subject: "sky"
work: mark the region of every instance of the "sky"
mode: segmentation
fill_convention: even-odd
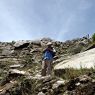
[[[70,40],[76,38],[82,37],[88,34],[91,35],[95,32],[95,0],[0,0],[0,41],[4,41],[23,40],[34,40],[39,39],[44,37],[48,37],[54,39],[54,40],[63,41]]]

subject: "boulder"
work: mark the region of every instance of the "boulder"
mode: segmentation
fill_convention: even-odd
[[[21,75],[19,76],[23,75],[24,76],[29,75],[29,73],[25,71],[23,71],[16,69],[10,69],[9,71],[9,75],[12,76],[12,75],[15,76],[15,75],[17,76]]]
[[[63,85],[64,87],[65,81],[63,80],[58,80],[57,82],[53,84],[52,89],[58,89],[59,86]]]
[[[18,49],[22,49],[28,47],[28,45],[31,43],[27,41],[22,41],[24,40],[20,41],[17,41],[14,45],[14,50]]]
[[[58,70],[63,69],[64,71],[67,67],[67,69],[70,68],[77,69],[86,68],[91,69],[89,68],[94,68],[95,66],[95,48],[90,50],[74,55],[67,59],[61,62],[54,67],[54,70]]]
[[[43,92],[39,92],[38,95],[45,95]]]

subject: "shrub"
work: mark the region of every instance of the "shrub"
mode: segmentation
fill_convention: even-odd
[[[92,41],[95,42],[95,32],[92,36]]]

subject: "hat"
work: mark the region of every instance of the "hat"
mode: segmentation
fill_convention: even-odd
[[[47,45],[47,46],[52,45],[52,42],[48,42]]]

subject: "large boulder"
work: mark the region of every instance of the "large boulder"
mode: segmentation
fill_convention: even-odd
[[[28,47],[28,46],[30,43],[31,42],[27,41],[21,40],[23,41],[18,41],[14,44],[14,48],[15,50],[18,49],[22,49]]]
[[[2,53],[0,53],[4,56],[8,56],[12,54],[12,51],[10,46],[5,46],[4,48],[3,46]]]
[[[29,75],[29,73],[25,71],[23,71],[16,69],[10,69],[9,71],[9,75],[12,76],[25,76]]]
[[[65,70],[67,68],[79,69],[84,68],[89,68],[87,69],[91,68],[94,68],[95,66],[95,48],[90,50],[74,55],[67,59],[61,62],[54,67],[55,70],[59,70],[60,69]]]

